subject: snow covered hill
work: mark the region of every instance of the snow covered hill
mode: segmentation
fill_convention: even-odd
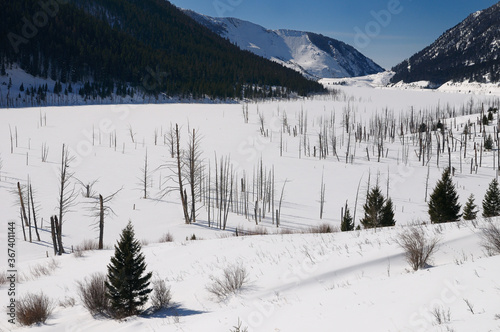
[[[381,67],[349,45],[337,40],[314,33],[290,30],[269,30],[259,25],[234,18],[216,18],[205,16],[189,10],[184,11],[198,22],[223,37],[228,39],[239,47],[292,68],[311,78],[332,78],[362,76],[377,73],[383,71]]]

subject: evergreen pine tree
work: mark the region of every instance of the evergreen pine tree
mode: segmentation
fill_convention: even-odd
[[[345,210],[341,223],[341,230],[342,232],[355,230],[354,229],[354,221],[346,204]]]
[[[484,149],[489,151],[489,150],[493,149],[493,140],[491,134],[485,139],[484,145]]]
[[[394,209],[393,205],[392,200],[391,198],[388,198],[385,203],[382,209],[381,214],[382,212],[380,226],[384,227],[393,226],[394,226],[396,222],[394,219]]]
[[[500,191],[497,179],[493,179],[489,186],[482,203],[483,211],[482,216],[486,218],[500,216]]]
[[[382,219],[382,212],[384,205],[384,198],[378,185],[377,185],[368,193],[367,197],[366,202],[363,207],[365,213],[363,218],[360,222],[362,223],[365,228],[372,228],[380,226],[380,223]]]
[[[458,202],[458,195],[452,181],[449,168],[446,168],[443,173],[441,180],[438,181],[434,190],[430,197],[430,200],[428,204],[428,212],[432,223],[441,223],[455,221],[460,218],[460,214],[459,214],[461,206]]]
[[[135,239],[132,225],[130,221],[127,226],[123,230],[120,239],[115,247],[115,252],[108,267],[108,272],[106,285],[107,289],[107,293],[110,300],[112,315],[118,318],[128,317],[139,313],[141,308],[147,301],[148,295],[152,290],[148,287],[150,283],[151,273],[144,274],[146,267],[144,256],[141,252],[141,248],[140,243]]]
[[[477,216],[478,211],[476,209],[477,207],[475,203],[475,199],[473,194],[471,194],[468,199],[464,207],[463,214],[463,219],[466,220],[475,220]]]

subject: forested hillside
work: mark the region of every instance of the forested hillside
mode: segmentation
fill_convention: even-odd
[[[198,98],[206,96],[224,98],[256,97],[287,94],[292,91],[301,95],[323,91],[322,86],[315,82],[307,80],[294,71],[244,51],[199,25],[168,2],[160,0],[91,0],[49,1],[43,5],[36,0],[1,1],[2,11],[0,15],[0,33],[3,39],[0,48],[0,58],[2,71],[17,62],[28,74],[53,80],[64,84],[75,82],[87,83],[79,91],[81,95],[106,97],[112,94],[125,95],[138,88],[146,93]],[[273,85],[282,88],[272,89]]]

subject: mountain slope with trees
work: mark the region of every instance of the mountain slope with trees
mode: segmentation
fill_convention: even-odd
[[[167,1],[155,0],[70,0],[66,3],[49,2],[51,6],[43,6],[35,0],[22,0],[13,2],[2,1],[0,32],[3,38],[0,48],[0,65],[4,74],[7,67],[17,64],[26,72],[36,77],[48,78],[63,84],[82,82],[81,95],[90,98],[130,94],[132,89],[155,95],[162,93],[171,96],[198,98],[206,96],[221,98],[260,97],[287,95],[292,92],[302,95],[325,91],[320,84],[305,79],[294,71],[239,49],[234,45],[199,25]]]
[[[434,43],[392,68],[395,74],[390,82],[395,83],[402,81],[406,83],[421,81],[428,81],[439,85],[449,81],[463,82],[468,80],[483,83],[500,81],[500,60],[498,56],[500,48],[500,2],[489,8],[472,14],[463,21],[440,36]]]

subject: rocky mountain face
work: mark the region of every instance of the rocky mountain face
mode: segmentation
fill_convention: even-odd
[[[483,83],[500,82],[500,62],[499,58],[500,46],[500,2],[487,9],[476,12],[470,15],[463,21],[443,34],[431,45],[391,69],[395,72],[392,83],[402,82],[407,83],[419,81],[429,81],[435,84],[440,85],[449,81],[462,82],[467,81]]]
[[[186,10],[185,12],[199,23],[243,49],[282,64],[287,67],[292,68],[310,78],[334,78],[363,76],[385,71],[381,67],[359,52],[355,48],[340,41],[315,33],[290,30],[269,30],[257,24],[233,18],[215,18],[198,14],[192,11]]]

